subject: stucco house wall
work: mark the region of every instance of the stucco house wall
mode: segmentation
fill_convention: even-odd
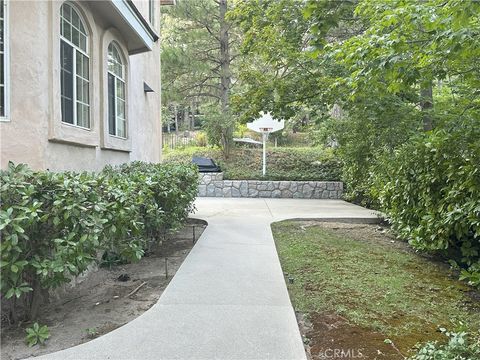
[[[159,162],[161,158],[160,41],[154,41],[151,48],[135,54],[125,36],[130,36],[127,24],[120,29],[113,26],[108,10],[100,11],[95,1],[70,1],[82,16],[89,34],[90,100],[90,130],[62,123],[60,76],[60,11],[63,1],[12,1],[8,2],[9,64],[9,112],[0,124],[1,167],[5,168],[9,162],[26,163],[35,169],[66,170],[100,170],[107,164],[118,164],[135,160]],[[107,47],[113,39],[119,46],[122,58],[126,64],[126,86],[127,140],[114,137],[108,134],[107,70]],[[136,0],[132,3],[147,22],[149,18],[149,1]],[[160,1],[155,1],[155,23],[150,25],[152,30],[159,34]],[[144,93],[144,82],[154,91]],[[123,6],[129,6],[125,0]]]

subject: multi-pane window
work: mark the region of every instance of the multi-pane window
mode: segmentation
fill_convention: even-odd
[[[127,137],[126,128],[126,105],[125,82],[125,65],[124,65],[117,46],[112,41],[108,48],[108,110],[109,134],[120,137],[125,138]]]
[[[87,31],[79,14],[71,4],[67,2],[61,6],[61,27],[60,31],[61,35],[60,49],[61,69],[61,98],[62,120],[63,122],[90,129],[89,73],[88,40]]]
[[[0,0],[0,118],[3,118],[7,116],[7,110],[8,104],[7,97],[8,87],[7,80],[8,72],[7,74],[8,56],[6,42],[9,39],[6,39],[7,31],[7,17],[6,8],[7,4],[4,0]]]

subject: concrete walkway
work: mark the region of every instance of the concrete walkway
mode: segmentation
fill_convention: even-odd
[[[156,305],[136,319],[122,327],[87,343],[62,351],[37,358],[42,359],[80,360],[107,359],[187,359],[276,359],[306,359],[294,312],[291,305],[270,228],[270,223],[284,219],[299,218],[355,219],[359,221],[376,222],[376,216],[373,212],[340,200],[261,199],[232,198],[199,198],[196,203],[198,210],[194,217],[206,220],[209,225],[176,274]]]

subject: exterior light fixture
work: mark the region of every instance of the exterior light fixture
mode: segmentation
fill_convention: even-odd
[[[154,92],[154,91],[148,84],[144,82],[144,92],[147,93]]]

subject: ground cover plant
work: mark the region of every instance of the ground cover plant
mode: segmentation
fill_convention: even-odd
[[[283,270],[291,280],[288,284],[289,293],[295,310],[308,314],[312,321],[319,326],[325,322],[325,318],[339,316],[346,320],[342,331],[347,334],[350,326],[358,326],[352,336],[357,342],[358,347],[367,346],[371,332],[375,332],[376,340],[375,346],[382,348],[384,341],[392,343],[404,356],[411,355],[410,351],[417,343],[433,340],[445,340],[438,328],[454,329],[458,328],[473,334],[480,328],[480,304],[477,293],[464,283],[458,281],[447,265],[422,257],[410,250],[406,244],[375,230],[377,226],[340,224],[325,224],[286,221],[271,225]]]
[[[82,273],[105,251],[115,252],[119,258],[129,261],[139,260],[145,253],[150,242],[158,240],[160,234],[178,227],[187,217],[197,193],[198,175],[194,166],[174,164],[148,164],[136,162],[115,168],[109,167],[100,173],[33,171],[25,165],[10,164],[7,170],[1,170],[1,197],[0,228],[2,232],[1,255],[1,298],[9,301],[10,310],[8,316],[10,322],[18,322],[24,318],[35,319],[40,305],[50,290],[69,282],[73,277]]]
[[[332,151],[320,147],[314,148],[303,148],[299,147],[289,148],[285,147],[271,148],[267,149],[267,175],[262,177],[262,149],[256,148],[243,148],[239,147],[232,149],[228,159],[224,158],[220,150],[214,148],[194,147],[189,147],[181,149],[171,150],[165,153],[165,161],[175,163],[190,163],[193,156],[204,156],[213,158],[220,166],[224,174],[224,179],[231,180],[253,179],[278,180],[296,180],[339,181],[341,174],[341,162],[333,155]]]

